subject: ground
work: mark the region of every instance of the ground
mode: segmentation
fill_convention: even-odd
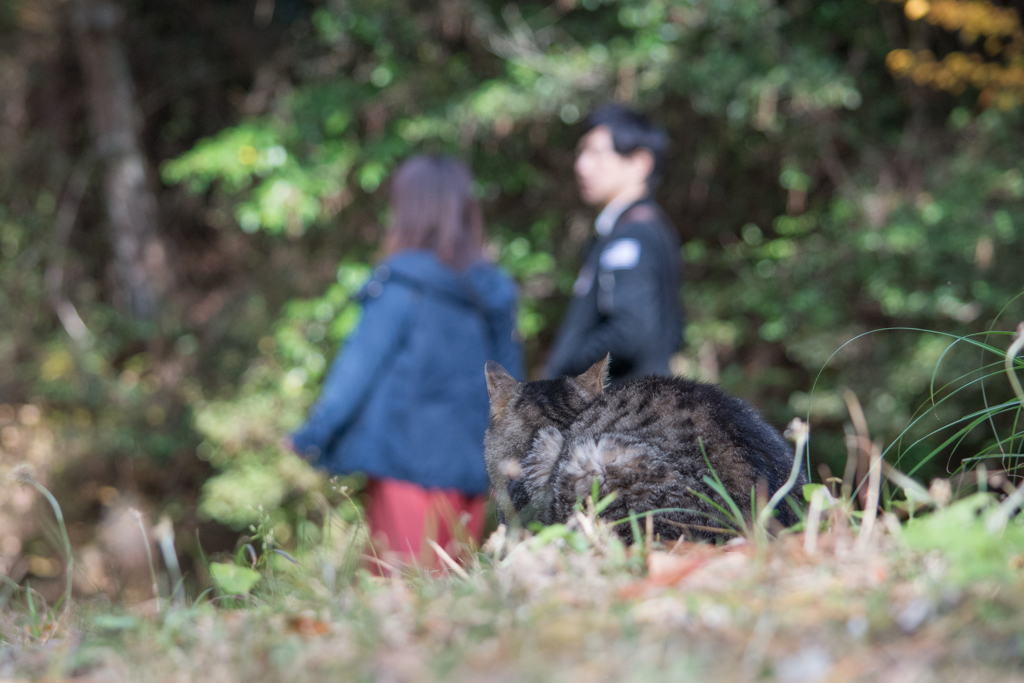
[[[390,578],[375,576],[360,566],[342,580],[338,572],[352,556],[356,530],[338,534],[295,564],[286,560],[267,564],[251,594],[122,606],[77,603],[48,623],[28,621],[23,610],[6,612],[0,680],[177,681],[379,680],[384,681],[900,681],[1024,681],[1024,552],[1023,527],[994,496],[975,495],[907,523],[888,513],[869,526],[839,501],[826,514],[821,532],[794,530],[772,539],[753,533],[721,545],[657,542],[626,547],[592,512],[534,535],[499,529],[482,550],[454,569],[418,570]]]

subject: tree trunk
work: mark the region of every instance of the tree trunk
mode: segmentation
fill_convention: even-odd
[[[155,320],[172,280],[166,249],[158,230],[156,199],[149,183],[147,162],[139,143],[139,125],[132,76],[118,36],[118,29],[124,19],[122,9],[106,0],[77,0],[73,10],[73,22],[79,60],[87,89],[94,146],[104,166],[104,191],[114,257],[114,270],[118,302],[138,319]]]

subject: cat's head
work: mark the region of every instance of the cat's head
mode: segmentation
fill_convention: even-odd
[[[542,430],[549,434],[554,430],[561,432],[568,429],[582,410],[602,394],[607,382],[609,357],[605,357],[579,376],[529,382],[518,382],[498,363],[490,361],[484,366],[490,402],[490,422],[485,437],[485,459],[492,486],[501,500],[507,490],[513,499],[525,496],[525,491],[517,496],[515,484],[523,475],[523,459],[529,454]],[[520,509],[525,501],[512,500],[516,509]]]

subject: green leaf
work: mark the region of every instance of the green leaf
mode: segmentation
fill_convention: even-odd
[[[804,499],[808,502],[810,502],[814,493],[820,489],[825,488],[824,484],[818,484],[810,483],[812,484],[807,484],[802,487],[803,495]]]
[[[904,530],[904,537],[911,548],[920,551],[940,551],[949,563],[948,577],[953,582],[965,585],[981,580],[1006,581],[1017,582],[1020,575],[1012,568],[1011,559],[1024,552],[1024,525],[1015,519],[1000,533],[992,533],[986,528],[985,521],[998,507],[998,502],[992,495],[979,493],[955,502],[943,509],[908,522]]]
[[[135,629],[138,625],[138,620],[134,617],[130,615],[100,614],[92,618],[92,624],[96,627],[102,629],[116,631],[126,631]]]
[[[561,538],[567,538],[572,533],[566,525],[562,524],[555,524],[542,528],[533,540],[532,544],[535,549],[541,547]]]
[[[258,571],[231,563],[215,563],[210,564],[211,575],[217,587],[222,593],[232,595],[244,595],[249,593],[262,577]]]
[[[613,502],[618,498],[618,491],[612,491],[612,492],[599,501],[595,506],[595,513],[599,515]]]

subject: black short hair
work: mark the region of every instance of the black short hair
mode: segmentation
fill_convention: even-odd
[[[663,171],[664,159],[669,147],[669,139],[666,131],[644,114],[618,104],[613,103],[604,105],[590,113],[583,122],[583,135],[600,126],[606,126],[610,130],[615,151],[622,156],[627,156],[642,148],[648,149],[654,157],[654,166],[648,181],[649,188],[655,188],[660,181]]]

